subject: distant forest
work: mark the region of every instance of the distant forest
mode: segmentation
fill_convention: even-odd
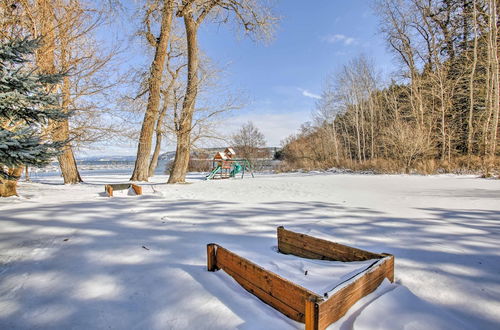
[[[483,172],[486,176],[497,174],[499,150],[498,146],[500,105],[499,94],[499,9],[497,0],[381,0],[376,3],[376,11],[380,20],[380,31],[400,65],[389,83],[381,84],[378,73],[368,58],[361,56],[347,63],[341,71],[330,75],[325,82],[322,99],[318,101],[313,122],[304,124],[300,133],[285,140],[283,152],[288,168],[325,168],[337,166],[358,169],[373,169],[385,172],[415,172],[424,173],[468,171]]]

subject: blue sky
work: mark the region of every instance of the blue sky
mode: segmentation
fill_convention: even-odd
[[[270,145],[279,145],[280,141],[298,129],[300,124],[310,119],[310,115],[321,92],[326,76],[339,70],[341,66],[357,55],[364,54],[372,59],[380,70],[390,70],[392,56],[387,52],[383,39],[378,32],[378,22],[371,8],[372,0],[318,0],[314,1],[284,0],[278,2],[276,12],[281,18],[274,41],[268,45],[257,44],[248,39],[239,38],[228,29],[218,26],[208,26],[201,30],[200,40],[201,46],[207,54],[221,64],[229,63],[226,75],[230,84],[247,92],[253,102],[237,115],[233,125],[227,126],[229,130],[247,120],[252,120],[264,133]]]
[[[353,57],[363,54],[372,60],[383,75],[393,71],[393,56],[388,52],[382,36],[378,32],[378,20],[372,11],[372,0],[319,0],[313,1],[291,0],[277,1],[275,12],[281,19],[277,27],[274,39],[270,44],[256,43],[232,31],[229,26],[206,24],[201,28],[199,40],[202,50],[220,67],[224,67],[223,84],[234,90],[243,90],[249,101],[244,108],[233,115],[224,125],[224,133],[230,134],[247,121],[253,121],[265,135],[269,146],[279,146],[282,139],[297,131],[301,124],[309,120],[317,100],[320,96],[326,76],[336,72]],[[130,144],[108,149],[102,154],[135,154],[135,141]],[[174,150],[173,145],[166,145],[163,150]],[[144,61],[151,61],[145,56]]]

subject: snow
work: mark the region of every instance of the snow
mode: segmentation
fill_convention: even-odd
[[[344,316],[341,329],[352,327],[355,323],[355,328],[361,330],[410,329],[414,330],[443,329],[474,329],[474,327],[463,322],[445,309],[420,299],[407,288],[404,286],[396,284],[392,284],[386,279],[382,284],[375,292],[361,300]],[[329,328],[337,328],[336,325]]]
[[[353,262],[343,262],[320,260],[314,260],[278,253],[271,256],[269,254],[258,256],[254,256],[251,261],[266,269],[271,271],[286,279],[293,279],[293,282],[313,292],[322,297],[327,294],[331,297],[330,292],[335,288],[344,287],[344,283],[349,283],[350,279],[370,268],[377,260],[372,260]],[[244,256],[244,252],[239,254]]]
[[[258,175],[254,178],[204,181],[201,174],[190,174],[188,185],[166,185],[166,176],[158,176],[143,186],[143,196],[133,196],[124,191],[112,198],[104,197],[104,183],[126,182],[129,176],[124,174],[98,173],[84,176],[85,184],[63,186],[59,177],[38,177],[35,183],[20,183],[20,196],[0,200],[0,329],[7,329],[285,329],[302,329],[303,325],[288,319],[247,292],[223,271],[212,273],[206,271],[206,243],[217,243],[291,280],[321,291],[329,284],[325,282],[300,283],[321,270],[322,263],[281,255],[276,252],[276,227],[282,225],[288,229],[379,253],[392,253],[395,257],[395,284],[385,283],[373,293],[359,301],[342,319],[332,325],[329,329],[499,329],[500,322],[500,181],[453,175],[430,176],[337,174],[333,173],[302,173]],[[337,280],[344,276],[332,268]],[[301,271],[311,269],[307,276]]]

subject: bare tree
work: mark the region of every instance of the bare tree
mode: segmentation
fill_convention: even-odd
[[[394,121],[393,124],[385,129],[385,140],[383,141],[387,158],[388,157],[399,161],[405,172],[409,172],[414,162],[427,156],[432,149],[432,146],[428,136],[411,124],[399,121],[399,122]]]
[[[264,136],[253,123],[249,121],[240,128],[236,133],[231,136],[231,142],[232,146],[236,149],[237,154],[243,158],[245,158],[252,162],[259,157],[259,148],[262,148],[266,146],[266,141]]]
[[[45,128],[55,141],[69,141],[58,160],[65,183],[77,183],[81,181],[73,152],[75,146],[95,141],[102,137],[104,133],[110,131],[110,125],[98,120],[104,113],[96,101],[100,97],[111,87],[117,83],[110,80],[110,65],[117,49],[108,49],[97,43],[94,33],[97,29],[108,23],[107,18],[111,12],[113,1],[98,3],[88,4],[78,0],[17,0],[7,4],[12,10],[10,16],[15,23],[17,32],[21,35],[43,38],[43,46],[37,50],[36,62],[43,72],[49,73],[57,71],[66,73],[62,83],[58,86],[58,90],[61,95],[61,105],[66,113],[72,112],[71,121],[52,122]]]
[[[186,91],[179,119],[177,139],[176,154],[169,178],[168,183],[175,183],[184,182],[188,167],[190,153],[192,124],[199,83],[199,62],[198,29],[205,19],[210,15],[220,22],[227,22],[231,16],[238,25],[243,27],[246,33],[252,33],[259,36],[267,37],[275,20],[271,14],[268,7],[262,6],[258,0],[183,0],[177,12],[177,16],[183,18],[186,34],[188,57],[188,67]]]
[[[172,35],[170,42],[169,49],[166,56],[166,74],[168,75],[164,82],[165,87],[161,89],[163,103],[160,111],[157,117],[155,129],[155,146],[149,166],[149,177],[153,176],[157,166],[161,150],[162,141],[165,134],[165,121],[169,108],[172,108],[175,114],[181,99],[180,93],[183,86],[179,83],[179,78],[182,72],[187,65],[185,59],[186,55],[186,51],[182,36]]]
[[[353,61],[344,67],[336,76],[335,83],[327,86],[317,108],[315,126],[287,140],[284,153],[296,166],[321,167],[333,164],[348,164],[352,166],[378,166],[382,164],[397,165],[404,170],[435,168],[439,165],[448,170],[455,159],[455,165],[480,168],[486,155],[492,164],[498,156],[498,135],[500,107],[498,47],[498,1],[490,0],[379,0],[377,9],[381,22],[381,31],[401,65],[392,78],[391,84],[385,87],[374,84],[377,80],[369,66],[362,65],[362,61]],[[301,150],[301,146],[315,146],[315,152]],[[468,161],[461,161],[465,155]]]
[[[144,22],[147,28],[146,35],[148,41],[155,49],[155,54],[151,65],[150,74],[148,82],[148,100],[140,135],[137,150],[137,156],[133,173],[130,180],[135,181],[148,181],[151,150],[152,146],[152,139],[160,105],[162,80],[165,64],[167,49],[169,43],[172,24],[174,5],[174,0],[153,0],[147,4]],[[155,37],[151,30],[151,16],[159,7],[161,12],[160,29],[159,36]]]
[[[477,6],[477,0],[472,0],[472,22],[473,44],[473,50],[472,48],[473,56],[471,66],[472,66],[469,79],[469,112],[467,124],[467,152],[470,157],[473,151],[473,145],[474,123],[473,119],[474,117],[474,108],[475,104],[474,93],[475,90],[474,83],[476,79],[476,73],[478,58],[478,41]]]
[[[489,26],[487,47],[488,51],[488,61],[489,65],[488,72],[489,88],[487,101],[490,108],[491,120],[491,126],[489,134],[490,138],[488,155],[492,157],[496,156],[497,150],[498,131],[500,112],[500,65],[498,51],[499,47],[499,41],[498,26],[499,16],[498,1],[494,0],[488,0],[488,24]]]

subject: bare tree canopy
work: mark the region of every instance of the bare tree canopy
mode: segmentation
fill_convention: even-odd
[[[250,121],[240,127],[236,133],[231,136],[231,144],[236,150],[238,157],[249,159],[251,161],[258,157],[259,153],[259,148],[262,148],[266,146],[266,141],[264,136],[254,124]]]

